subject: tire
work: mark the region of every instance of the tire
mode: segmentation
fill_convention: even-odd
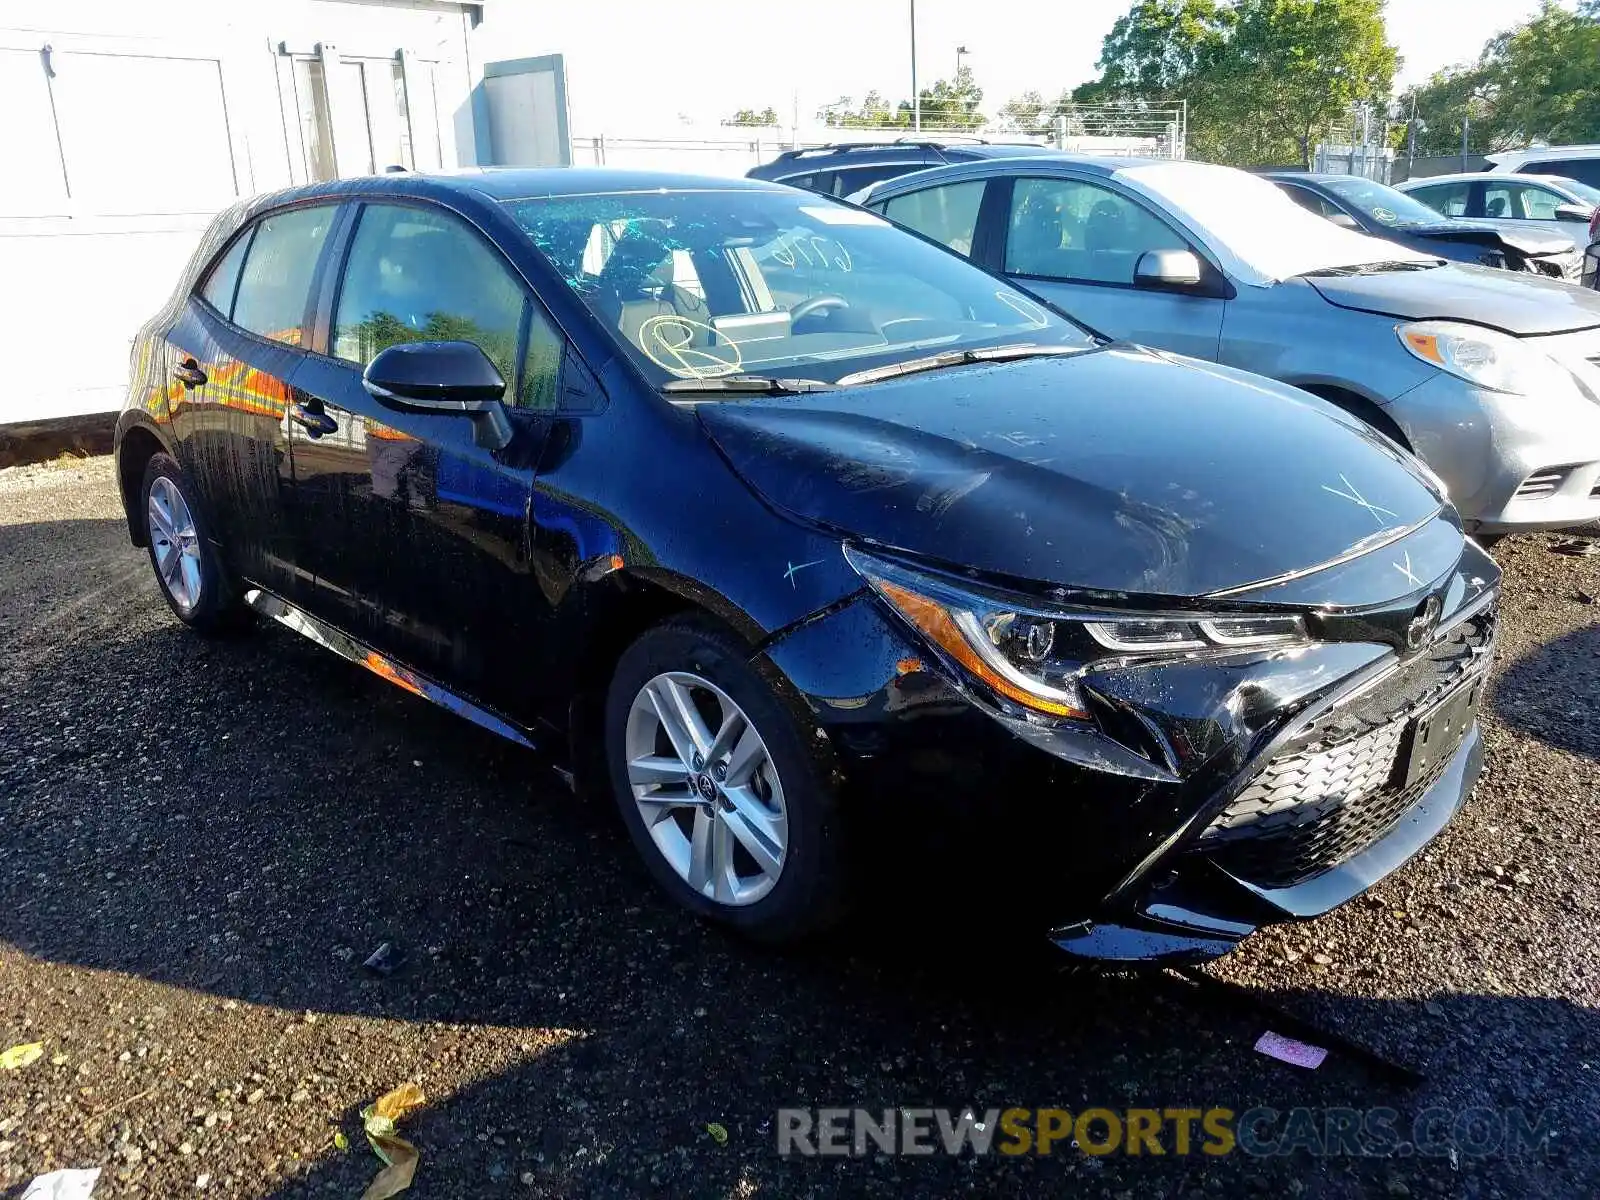
[[[604,724],[605,751],[613,791],[623,821],[651,876],[683,908],[762,942],[790,942],[818,932],[836,920],[844,908],[841,832],[828,770],[811,750],[794,711],[747,660],[748,649],[708,621],[681,618],[647,631],[621,656],[608,691]],[[698,733],[671,717],[685,698],[699,719]],[[730,724],[724,748],[715,742],[732,704],[745,725]],[[695,769],[695,746],[718,752]]]
[[[205,518],[197,503],[197,492],[177,461],[164,453],[155,453],[147,463],[140,492],[141,508],[149,556],[161,593],[175,616],[187,626],[205,635],[236,632],[249,623],[249,610],[243,605],[237,585],[221,562]]]

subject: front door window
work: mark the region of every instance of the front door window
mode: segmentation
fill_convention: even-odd
[[[1060,178],[1023,178],[1013,188],[1004,270],[1017,275],[1095,283],[1133,285],[1136,262],[1147,251],[1188,249],[1183,238],[1138,203],[1116,191],[1080,180]]]

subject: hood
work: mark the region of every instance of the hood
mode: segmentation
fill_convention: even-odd
[[[1316,568],[1391,541],[1439,511],[1442,502],[1407,460],[1384,441],[1314,397],[1260,377],[1118,345],[1075,356],[941,370],[836,392],[699,404],[698,417],[734,469],[770,504],[802,520],[954,568],[1069,588],[1192,598]],[[1397,574],[1393,595],[1411,590]]]
[[[1497,223],[1487,219],[1481,222],[1448,219],[1435,223],[1403,227],[1392,232],[1427,238],[1437,238],[1457,242],[1465,242],[1492,247],[1506,247],[1526,256],[1543,256],[1568,253],[1576,247],[1573,239],[1561,234],[1520,227],[1514,222]]]
[[[1499,329],[1515,335],[1550,334],[1600,326],[1600,292],[1584,290],[1544,276],[1457,264],[1428,269],[1374,270],[1367,273],[1308,275],[1303,278],[1330,303],[1339,307],[1400,318],[1460,320]]]

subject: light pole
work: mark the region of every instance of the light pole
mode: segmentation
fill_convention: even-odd
[[[962,59],[971,53],[965,46],[958,46],[956,49],[956,61],[955,80],[959,82],[962,66]]]
[[[913,96],[913,131],[921,131],[921,116],[920,93],[918,89],[917,73],[915,0],[909,0],[910,8],[911,85]]]

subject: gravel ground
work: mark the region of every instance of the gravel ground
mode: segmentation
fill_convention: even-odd
[[[378,1165],[360,1137],[359,1108],[406,1079],[421,1083],[430,1103],[404,1124],[422,1151],[416,1196],[1069,1194],[1089,1196],[1593,1196],[1600,1188],[1600,986],[1592,950],[1600,933],[1600,729],[1593,716],[1600,675],[1600,559],[1552,554],[1548,534],[1501,544],[1509,588],[1497,684],[1487,721],[1491,765],[1475,799],[1445,836],[1368,898],[1311,924],[1263,933],[1209,972],[1239,989],[1234,999],[1195,999],[1168,975],[1067,975],[1053,956],[996,950],[989,933],[1017,923],[1000,896],[920,893],[801,953],[762,952],[680,918],[651,889],[608,810],[574,801],[532,758],[275,628],[219,644],[184,633],[162,604],[142,553],[128,545],[107,459],[0,471],[0,1047],[42,1040],[44,1058],[0,1077],[0,1195],[15,1196],[34,1174],[65,1166],[105,1168],[95,1196],[358,1196]],[[1557,1132],[1550,1155],[1440,1158],[1090,1156],[779,1159],[774,1114],[783,1105],[970,1105],[978,1106],[1394,1107],[1405,1124],[1423,1109],[1521,1106]],[[1282,1006],[1426,1074],[1414,1089],[1337,1050],[1315,1073],[1280,1065],[1250,1048],[1271,1022],[1248,997]],[[361,961],[386,939],[405,956],[394,975],[377,977]]]

